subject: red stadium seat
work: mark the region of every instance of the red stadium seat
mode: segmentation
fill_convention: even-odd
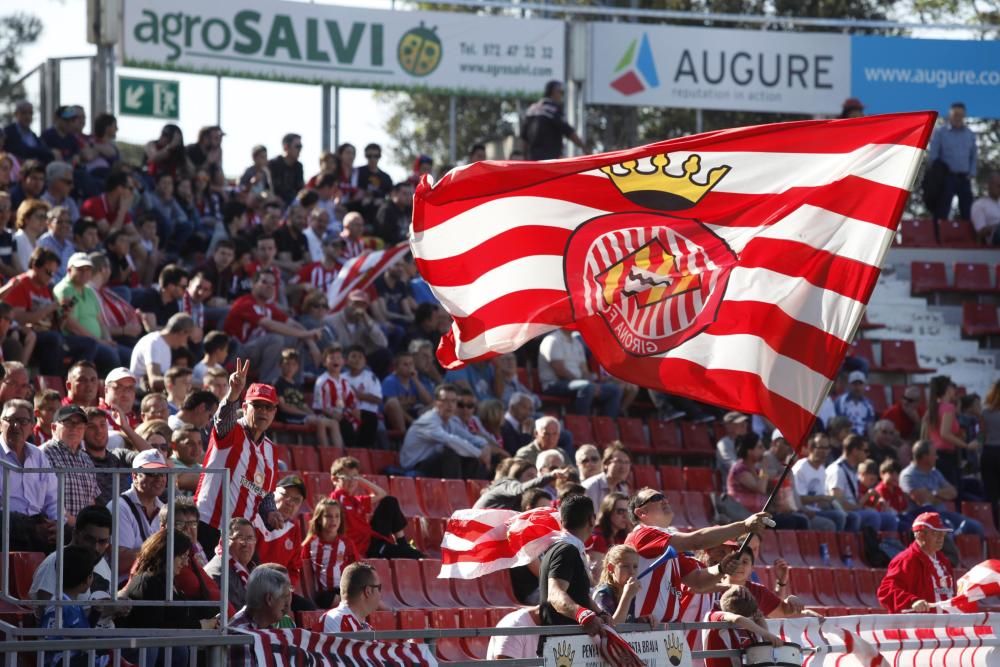
[[[987,502],[979,502],[963,501],[961,504],[961,513],[965,516],[976,520],[983,524],[984,533],[987,538],[1000,537],[1000,532],[997,531],[992,509],[991,504]]]
[[[318,448],[318,451],[320,459],[321,469],[328,473],[332,465],[335,460],[344,456],[344,448],[332,447],[322,447]]]
[[[366,474],[361,475],[370,482],[388,493],[390,484],[389,477],[377,474]]]
[[[881,607],[877,598],[877,590],[882,578],[875,570],[863,568],[857,568],[852,570],[854,574],[855,590],[858,596],[863,603],[870,608],[877,609]]]
[[[469,502],[466,484],[466,480],[443,479],[441,482],[444,488],[445,494],[453,510],[467,509],[472,506]]]
[[[29,592],[35,571],[45,558],[45,554],[40,552],[19,551],[11,551],[8,559],[9,567],[10,591],[14,598],[21,600],[30,600]]]
[[[485,608],[491,606],[484,596],[476,579],[464,579],[454,578],[449,580],[451,585],[452,594],[462,607]]]
[[[295,612],[296,618],[296,624],[301,628],[311,631],[322,631],[323,627],[323,618],[327,610],[311,610]]]
[[[441,561],[437,559],[423,559],[419,561],[423,578],[424,590],[430,602],[436,607],[444,608],[461,606],[453,595],[447,579],[438,579],[441,567]]]
[[[369,453],[372,468],[372,472],[384,474],[386,469],[390,467],[399,467],[399,456],[397,451],[372,449]]]
[[[919,364],[914,340],[881,340],[882,360],[881,368],[886,371],[908,373],[923,373],[932,372],[936,369],[923,367]]]
[[[970,569],[984,560],[984,544],[982,539],[975,535],[969,534],[955,535],[955,542],[958,549],[960,566],[967,569]]]
[[[693,525],[685,510],[685,500],[682,491],[667,489],[662,489],[671,506],[675,514],[675,518],[674,523],[679,526],[682,525],[689,526]]]
[[[399,629],[395,611],[384,610],[372,612],[367,618],[367,622],[375,629],[379,631],[389,631]]]
[[[286,470],[290,470],[294,468],[291,462],[291,458],[287,446],[276,443],[273,445],[277,461],[285,463]]]
[[[637,418],[631,418],[621,417],[617,421],[622,441],[633,455],[648,455],[654,453],[651,444],[641,419]]]
[[[611,417],[603,416],[595,416],[592,420],[592,426],[595,438],[600,447],[604,447],[619,439],[619,435],[618,428],[614,421]]]
[[[910,219],[906,220],[902,220],[899,227],[900,237],[900,241],[899,245],[909,247],[936,247],[938,243],[934,227],[933,221],[928,219]]]
[[[404,630],[420,630],[427,629],[428,625],[428,612],[424,610],[410,609],[402,609],[397,611],[399,629]]]
[[[690,455],[710,454],[714,457],[715,451],[709,430],[705,424],[686,421],[680,421],[680,427],[681,435],[685,454]]]
[[[445,491],[445,486],[441,483],[445,480],[434,478],[417,478],[420,493],[427,515],[431,517],[450,517],[454,509]],[[462,480],[451,480],[459,484],[464,486]]]
[[[304,471],[323,471],[317,449],[311,445],[290,445],[287,446],[291,459],[292,467],[297,470]]]
[[[381,582],[383,584],[381,593],[382,599],[389,607],[396,608],[406,606],[399,598],[396,593],[393,581],[389,560],[378,558],[368,558],[364,560],[373,566],[378,574]]]
[[[808,606],[825,606],[816,593],[810,570],[802,567],[792,567],[789,571],[789,583],[792,593],[798,597]]]
[[[860,358],[866,360],[871,367],[876,367],[873,345],[871,340],[865,339],[856,339],[848,350],[848,356]]]
[[[808,567],[808,564],[802,556],[795,531],[789,530],[775,530],[782,556],[789,565],[794,568]]]
[[[309,496],[308,500],[310,504],[314,506],[319,499],[329,497],[333,490],[333,484],[328,472],[305,472],[302,476],[307,488]]]
[[[409,477],[393,476],[389,478],[389,493],[398,499],[402,513],[406,516],[425,516],[428,514],[424,509],[422,505],[418,487],[415,479]]]
[[[445,531],[447,519],[442,518],[421,517],[420,521],[424,547],[423,551],[429,555],[436,557],[440,555],[440,547]]]
[[[582,415],[576,415],[568,414],[563,417],[564,427],[573,437],[573,442],[577,448],[583,444],[596,443],[596,439],[593,430],[590,418]]]
[[[683,469],[677,466],[661,465],[658,469],[660,480],[660,486],[656,488],[663,490],[680,490],[684,489],[684,484]]]
[[[911,262],[911,294],[917,296],[944,291],[950,291],[951,287],[947,279],[946,268],[943,262]]]
[[[987,553],[988,558],[993,559],[1000,559],[1000,537],[992,537],[986,539]]]
[[[462,628],[469,629],[486,629],[491,627],[487,610],[483,609],[463,609],[460,613],[460,620]],[[462,639],[464,649],[478,660],[485,660],[487,650],[489,641],[488,637],[467,637]]]
[[[684,489],[688,491],[695,491],[704,492],[717,490],[716,476],[714,468],[691,466],[684,466],[683,471]]]
[[[996,304],[981,304],[965,301],[962,305],[962,333],[967,336],[974,337],[993,335],[1000,335],[1000,317],[998,317],[998,309]]]
[[[488,602],[490,607],[515,607],[520,604],[517,600],[514,594],[509,574],[505,571],[497,571],[481,577],[478,580],[484,599]]]
[[[467,493],[468,503],[467,507],[472,507],[482,494],[483,491],[488,487],[489,483],[487,480],[479,480],[471,479],[465,481]]]
[[[517,609],[517,607],[511,606],[512,607],[500,608],[494,608],[487,610],[490,626],[491,627],[496,627],[500,620],[507,615]]]
[[[881,415],[888,409],[889,405],[887,401],[887,394],[885,385],[881,384],[870,384],[865,387],[865,394],[872,403],[877,415]]]
[[[815,531],[794,531],[794,537],[797,538],[799,553],[806,564],[811,567],[822,567],[829,566],[830,562],[824,562],[821,556],[820,546],[819,548],[820,541],[816,532]]]
[[[954,267],[954,287],[956,291],[977,293],[982,292],[995,292],[988,264],[977,263],[957,262]]]
[[[860,539],[858,534],[843,531],[835,533],[840,561],[846,567],[858,567],[864,565],[863,561],[864,553]],[[849,557],[851,561],[850,565],[847,561]]]
[[[464,649],[459,638],[444,638],[436,641],[435,645],[437,656],[441,661],[450,662],[467,661],[473,659]],[[430,626],[436,629],[457,629],[459,625],[458,617],[459,609],[439,609],[430,611]]]
[[[360,472],[364,474],[375,474],[377,471],[372,467],[370,452],[371,450],[363,448],[345,448],[345,455],[356,458],[360,464]]]
[[[773,565],[777,559],[782,558],[781,551],[777,535],[774,530],[767,530],[762,534],[761,545],[759,551],[760,560],[762,565]]]
[[[389,560],[393,576],[392,580],[397,597],[403,602],[405,607],[426,608],[435,607],[425,594],[422,579],[422,571],[419,561],[401,558]]]
[[[424,540],[424,534],[421,522],[421,517],[408,517],[406,534],[410,537],[416,546],[417,549],[426,554],[427,552],[427,546]]]
[[[837,589],[844,585],[846,578],[851,576],[849,571],[828,567],[811,568],[814,594],[823,606],[830,607],[840,606],[846,603],[837,595]]]
[[[66,379],[60,376],[38,375],[36,379],[37,388],[41,391],[50,390],[54,390],[58,392],[62,398],[66,396]]]
[[[691,524],[695,528],[704,528],[715,524],[711,519],[712,510],[708,492],[694,491],[683,491],[682,495],[685,513],[689,519]]]
[[[632,468],[633,476],[633,482],[632,487],[638,489],[646,487],[660,489],[659,477],[656,469],[653,465],[633,464]]]
[[[684,451],[676,423],[652,418],[648,422],[652,447],[655,453],[663,455],[673,456],[681,454]]]
[[[978,246],[975,230],[970,221],[964,220],[944,220],[938,222],[938,237],[941,246],[959,248],[973,248]]]

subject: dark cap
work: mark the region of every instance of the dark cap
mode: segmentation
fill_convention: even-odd
[[[277,482],[276,486],[279,488],[295,488],[299,490],[304,499],[307,495],[307,492],[305,484],[302,478],[298,475],[287,475]]]
[[[74,416],[78,417],[85,423],[88,419],[86,413],[81,406],[73,404],[61,406],[54,415],[54,421],[60,423],[65,421]]]
[[[842,111],[844,112],[856,110],[860,110],[863,111],[865,107],[864,106],[860,99],[853,97],[846,99],[843,103],[842,107]]]

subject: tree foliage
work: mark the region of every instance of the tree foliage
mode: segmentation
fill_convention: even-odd
[[[42,24],[40,19],[34,15],[22,12],[15,12],[0,17],[0,100],[8,101],[23,96],[22,92],[14,89],[13,85],[20,71],[20,59],[23,47],[36,42],[42,31]]]

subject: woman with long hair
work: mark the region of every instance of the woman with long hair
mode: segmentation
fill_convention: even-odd
[[[983,445],[980,467],[986,497],[993,506],[994,517],[998,517],[998,501],[1000,501],[1000,380],[996,380],[991,387],[983,400],[981,441]]]
[[[618,492],[613,492],[606,495],[601,502],[597,517],[597,521],[589,550],[598,553],[609,553],[609,549],[613,546],[623,544],[632,527],[628,512],[628,496]]]
[[[961,454],[965,451],[975,451],[979,446],[977,442],[966,442],[962,437],[955,403],[956,395],[956,387],[949,376],[941,375],[931,378],[929,385],[929,401],[928,408],[923,420],[924,439],[930,440],[935,446],[938,456],[936,466],[949,483],[960,489]]]
[[[161,173],[168,173],[175,178],[189,177],[193,173],[193,168],[187,156],[182,130],[175,124],[166,124],[162,129],[160,137],[156,140],[148,142],[145,147],[145,154],[147,161],[147,172],[152,178]]]
[[[759,436],[753,430],[739,436],[735,440],[737,461],[730,469],[727,480],[727,492],[750,512],[758,512],[764,506],[771,481],[765,468],[762,463],[765,450]],[[809,518],[797,512],[771,512],[778,529],[809,530]]]
[[[338,603],[340,576],[346,566],[360,559],[352,542],[343,538],[345,527],[342,507],[338,501],[331,498],[322,498],[316,505],[309,523],[307,535],[301,546],[301,555],[304,566],[310,568],[315,588],[314,601],[320,609],[332,608]]]
[[[17,230],[14,234],[15,252],[14,261],[19,273],[27,271],[30,267],[30,258],[37,244],[38,240],[46,231],[48,213],[51,207],[46,201],[39,199],[25,199],[17,208],[15,225]]]

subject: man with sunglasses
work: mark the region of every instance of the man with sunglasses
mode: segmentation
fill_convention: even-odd
[[[341,601],[339,606],[327,612],[323,617],[323,632],[332,633],[370,631],[375,629],[364,619],[381,606],[381,593],[383,584],[373,566],[363,562],[355,562],[345,568],[340,579],[340,589]]]
[[[119,525],[118,543],[119,557],[119,572],[120,582],[127,578],[129,573],[143,543],[160,529],[160,511],[164,504],[159,498],[166,490],[167,476],[160,471],[169,467],[162,453],[156,448],[141,451],[132,462],[132,485],[120,495],[116,520]],[[109,501],[107,508],[110,510],[115,506]]]
[[[200,516],[198,539],[207,553],[212,553],[219,542],[221,527],[234,517],[241,517],[252,522],[259,513],[269,527],[278,529],[285,521],[277,510],[273,495],[276,486],[278,470],[273,442],[265,435],[276,414],[278,398],[275,388],[269,384],[255,383],[249,386],[242,404],[243,414],[239,419],[237,415],[251,363],[237,358],[235,372],[229,376],[229,393],[214,415],[204,467],[228,469],[228,475],[201,473],[195,496]],[[223,516],[223,484],[228,484],[230,503],[228,516]]]
[[[629,500],[629,514],[636,525],[624,543],[635,548],[640,557],[639,572],[645,572],[670,546],[678,553],[676,557],[657,565],[650,574],[640,579],[640,590],[636,597],[636,617],[651,617],[654,622],[699,621],[711,605],[713,595],[700,595],[716,592],[723,576],[732,573],[738,564],[737,552],[729,554],[716,566],[704,569],[696,559],[684,554],[718,546],[729,540],[735,540],[747,532],[761,533],[765,529],[769,515],[763,512],[753,514],[744,521],[700,529],[689,533],[673,532],[670,527],[675,515],[670,503],[663,493],[647,487],[640,490]],[[693,599],[688,596],[700,596]]]
[[[922,397],[920,388],[916,386],[908,386],[899,400],[889,407],[883,416],[884,419],[893,423],[903,441],[910,442],[918,438],[923,416],[926,410],[921,404]]]

